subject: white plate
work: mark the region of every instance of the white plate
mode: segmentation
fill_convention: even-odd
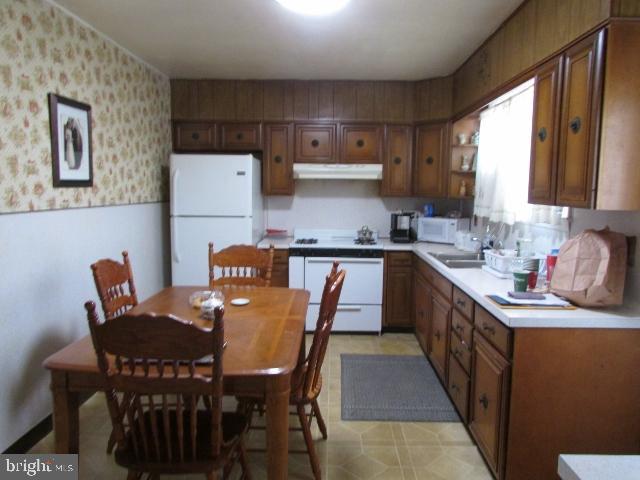
[[[246,298],[236,298],[230,301],[231,304],[237,306],[242,306],[246,305],[250,303],[250,300]]]

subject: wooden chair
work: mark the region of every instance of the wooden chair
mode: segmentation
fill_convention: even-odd
[[[333,323],[346,272],[342,270],[338,272],[339,263],[335,261],[326,279],[321,300],[319,313],[311,347],[307,356],[296,368],[292,376],[291,392],[289,400],[290,405],[296,407],[296,413],[299,419],[315,480],[321,480],[321,473],[318,456],[315,450],[311,433],[311,426],[314,415],[324,439],[327,439],[327,430],[317,400],[322,388],[322,381],[321,370],[326,352]],[[242,408],[251,403],[252,399],[241,399],[240,404]],[[260,401],[253,400],[257,405],[258,411],[263,412],[263,406]],[[306,408],[309,404],[310,412],[306,414]]]
[[[224,285],[253,286],[270,286],[274,252],[273,245],[267,250],[248,245],[233,245],[214,254],[213,243],[209,243],[209,288]],[[222,274],[215,279],[215,270],[217,266]]]
[[[222,413],[223,379],[224,308],[216,309],[213,329],[203,329],[173,316],[163,316],[152,314],[124,315],[100,324],[94,302],[87,302],[85,306],[100,371],[105,377],[107,388],[106,395],[108,407],[117,443],[115,458],[118,464],[128,469],[128,480],[139,479],[146,472],[151,479],[158,479],[160,474],[205,474],[208,479],[215,479],[220,469],[226,479],[237,459],[241,462],[244,480],[250,478],[243,441],[249,417],[238,412]],[[197,403],[200,396],[208,396],[211,408],[198,410]]]
[[[122,251],[123,263],[118,262],[110,259],[102,259],[91,265],[92,270],[95,283],[106,320],[110,320],[125,313],[129,309],[138,304],[138,300],[134,283],[132,269],[129,260],[127,251]]]

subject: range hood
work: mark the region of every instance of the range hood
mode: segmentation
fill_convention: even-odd
[[[382,180],[382,164],[323,164],[301,163],[294,163],[293,168],[293,173],[294,179],[340,179],[363,180]]]

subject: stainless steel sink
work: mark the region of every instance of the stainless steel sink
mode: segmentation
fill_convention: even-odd
[[[451,254],[443,253],[433,254],[435,258],[449,268],[480,268],[485,264],[484,255],[483,253],[459,253]]]

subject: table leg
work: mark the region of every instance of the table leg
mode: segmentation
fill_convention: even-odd
[[[288,441],[289,415],[290,375],[278,375],[268,379],[266,389],[266,436],[267,458],[267,471],[269,480],[283,480],[287,479],[288,461]]]
[[[65,372],[60,372],[52,371],[52,375],[51,388],[53,396],[53,425],[55,440],[55,452],[62,454],[79,453],[79,393],[69,391],[67,387],[67,378]]]

